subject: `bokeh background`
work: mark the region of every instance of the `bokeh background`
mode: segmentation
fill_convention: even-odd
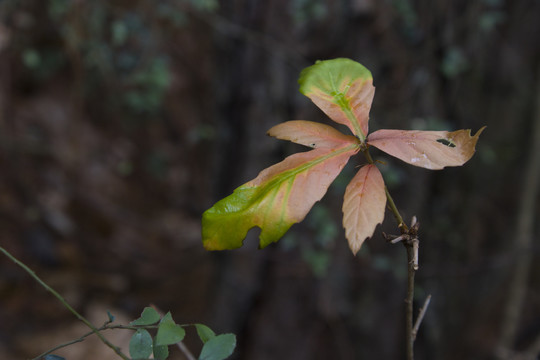
[[[348,249],[341,225],[341,203],[344,189],[360,159],[354,159],[303,223],[294,226],[281,242],[258,251],[256,230],[251,231],[241,250],[207,253],[201,245],[200,222],[202,212],[267,166],[302,148],[265,136],[269,127],[294,118],[331,123],[296,87],[300,70],[318,60],[348,56],[372,70],[376,91],[369,128],[452,130],[488,126],[480,139],[475,156],[463,167],[432,171],[412,167],[375,151],[388,186],[405,218],[416,215],[420,222],[420,257],[415,306],[419,308],[429,293],[433,298],[416,343],[416,359],[536,359],[540,350],[539,181],[540,162],[540,0],[226,0],[0,0],[0,245],[32,267],[39,275],[98,325],[107,320],[107,309],[126,324],[150,304],[171,313],[178,323],[203,322],[219,332],[233,332],[239,337],[234,359],[404,359],[404,303],[406,280],[406,255],[402,246],[388,244],[380,233],[397,233],[391,213],[355,258]],[[87,331],[54,298],[4,256],[0,260],[0,358],[31,358],[54,346],[79,337]],[[60,352],[70,359],[114,359],[113,352],[90,339]],[[195,354],[201,348],[196,336],[188,330],[187,344]],[[125,349],[130,334],[120,331],[110,335]],[[184,359],[177,350],[172,359]]]

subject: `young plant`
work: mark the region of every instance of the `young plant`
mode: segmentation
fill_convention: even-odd
[[[170,311],[162,317],[153,307],[146,307],[139,318],[130,323],[131,329],[136,330],[130,339],[129,350],[132,359],[147,359],[152,355],[155,360],[164,360],[168,358],[169,354],[168,345],[181,345],[185,335],[184,325],[179,325],[175,323],[171,316]],[[203,344],[201,352],[198,359],[205,360],[223,360],[228,358],[233,352],[236,345],[236,337],[233,333],[216,335],[208,326],[201,324],[193,324]],[[148,329],[157,328],[156,334],[153,339]],[[185,355],[191,359],[195,359],[186,349],[182,349]]]
[[[26,265],[1,246],[0,251],[26,272],[38,283],[60,301],[64,307],[70,311],[74,316],[88,327],[91,331],[76,339],[54,347],[37,356],[31,360],[66,360],[61,356],[52,353],[58,350],[83,341],[91,335],[96,335],[104,344],[110,348],[121,358],[125,360],[138,360],[149,359],[151,355],[155,360],[166,360],[169,356],[169,345],[177,345],[181,351],[188,360],[195,360],[195,358],[183,343],[185,332],[184,327],[194,326],[203,345],[198,360],[225,360],[232,354],[236,346],[236,336],[230,333],[216,335],[208,326],[201,324],[177,325],[169,312],[162,317],[153,307],[146,307],[139,318],[133,321],[128,325],[112,325],[115,319],[111,313],[107,311],[108,319],[99,329],[73,308],[63,297],[40,278]],[[117,346],[108,341],[102,334],[103,330],[120,329],[135,331],[130,340],[129,347],[130,358]],[[156,330],[153,338],[148,330]]]
[[[398,226],[404,236],[409,231],[387,190],[382,176],[369,152],[369,147],[373,146],[409,164],[433,170],[462,165],[473,156],[478,138],[483,128],[472,137],[469,130],[439,131],[380,130],[368,134],[369,113],[375,90],[371,73],[362,65],[349,59],[339,58],[334,60],[320,61],[302,71],[299,80],[300,92],[308,97],[335,122],[347,126],[354,136],[344,134],[327,125],[303,120],[289,121],[275,126],[268,131],[268,135],[307,146],[314,150],[291,155],[281,162],[262,171],[256,178],[234,190],[233,194],[221,200],[203,214],[202,223],[202,239],[205,248],[209,250],[235,249],[241,246],[250,228],[257,226],[262,229],[259,237],[261,249],[279,240],[293,224],[302,221],[315,203],[323,197],[330,185],[346,164],[350,157],[360,152],[365,156],[368,163],[362,166],[346,188],[343,205],[343,224],[350,249],[356,255],[365,239],[372,236],[377,225],[383,221],[387,201],[398,222]]]

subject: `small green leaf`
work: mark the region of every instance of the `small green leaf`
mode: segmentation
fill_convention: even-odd
[[[137,319],[131,322],[130,325],[135,325],[135,326],[139,325],[142,326],[147,325],[151,325],[156,323],[159,321],[160,317],[158,313],[154,308],[150,307],[145,307],[140,317]]]
[[[147,330],[143,329],[138,329],[135,333],[131,338],[129,345],[129,352],[131,357],[136,360],[148,359],[152,352],[152,338],[150,334]]]
[[[115,316],[111,313],[109,312],[111,311],[107,311],[108,319],[108,320],[110,323],[114,322],[115,318]]]
[[[202,342],[205,343],[212,338],[216,336],[216,335],[208,326],[201,324],[195,324],[196,329],[199,336]]]
[[[233,352],[236,346],[236,336],[233,334],[221,334],[223,335],[218,335],[210,339],[205,343],[203,347],[200,355],[198,360],[222,360],[228,358]]]
[[[167,345],[156,345],[156,338],[154,338],[153,354],[155,360],[166,360],[169,355],[169,350]]]
[[[171,345],[182,341],[185,336],[185,330],[181,326],[176,324],[173,320],[169,311],[162,319],[160,323],[156,337],[156,345]]]

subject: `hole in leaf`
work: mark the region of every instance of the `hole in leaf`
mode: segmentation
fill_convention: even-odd
[[[456,147],[455,143],[453,143],[450,139],[446,139],[442,138],[441,139],[437,139],[436,141],[444,145],[452,148]]]

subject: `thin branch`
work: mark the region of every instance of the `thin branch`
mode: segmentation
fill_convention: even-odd
[[[412,240],[413,256],[413,261],[412,259],[413,267],[415,271],[419,269],[419,245],[419,240],[416,238]]]
[[[95,333],[92,331],[89,332],[76,339],[67,342],[56,346],[44,352],[32,359],[33,360],[38,360],[51,353],[57,350],[71,345],[76,343],[83,342],[86,338]],[[102,327],[97,330],[101,331],[107,329],[107,325],[111,322],[107,321]]]
[[[125,360],[129,360],[129,357],[122,353],[123,352],[119,348],[108,341],[100,332],[97,328],[78,312],[74,308],[70,306],[64,298],[57,292],[36,275],[34,271],[17,259],[10,253],[2,247],[0,245],[0,251],[10,259],[18,265],[32,277],[36,281],[43,287],[57,298],[68,310],[88,327],[97,335],[102,342],[110,348],[118,355]]]
[[[177,346],[187,359],[188,360],[196,360],[196,358],[194,356],[185,345],[183,342],[179,342],[178,341]]]
[[[413,341],[415,341],[418,332],[421,324],[425,315],[430,304],[431,299],[431,295],[428,295],[422,307],[419,311],[419,314],[413,328]]]
[[[86,339],[85,338],[95,333],[91,330],[90,332],[76,339],[56,346],[44,352],[32,359],[33,360],[37,360],[41,359],[47,355],[60,349],[77,343],[82,342]]]
[[[369,152],[369,150],[368,145],[364,144],[365,145],[361,145],[361,150],[369,164],[374,164],[375,162],[371,156]]]
[[[407,251],[407,266],[408,270],[407,285],[407,296],[405,300],[406,306],[406,352],[408,360],[414,360],[414,342],[416,338],[416,334],[427,309],[431,297],[429,297],[421,310],[418,319],[413,326],[413,311],[414,289],[415,274],[419,267],[418,253],[419,251],[419,242],[418,237],[419,223],[414,216],[409,227],[404,224],[400,225],[401,236],[382,234],[392,244],[402,242]]]
[[[407,296],[405,301],[406,305],[406,348],[407,360],[414,360],[414,351],[413,344],[414,346],[413,325],[413,310],[414,288],[414,281],[416,272],[414,262],[414,250],[411,242],[403,242],[407,250],[408,266]]]
[[[396,205],[386,186],[385,187],[385,191],[388,203],[388,207],[392,212],[398,224],[398,226],[402,232],[407,230],[407,226],[405,224],[401,215],[398,210]]]
[[[395,244],[399,242],[404,240],[406,238],[403,235],[401,236],[399,236],[390,241],[393,244]]]
[[[405,300],[406,306],[406,348],[407,360],[414,360],[414,343],[416,335],[413,321],[414,317],[413,310],[414,290],[415,274],[419,266],[418,256],[419,242],[417,237],[419,225],[415,216],[413,217],[410,228],[406,225],[395,203],[386,186],[385,190],[388,206],[395,218],[402,236],[387,235],[382,233],[390,242],[394,244],[399,242],[403,243],[407,251],[408,266],[407,289],[407,295]],[[364,146],[361,150],[369,164],[374,164],[374,161],[369,152],[368,146]]]
[[[160,327],[157,325],[109,325],[112,321],[107,321],[104,325],[97,329],[99,331],[119,329],[127,330],[150,329],[157,329]],[[88,337],[96,333],[93,331],[91,331],[78,338],[59,345],[46,351],[31,360],[38,360],[47,355],[57,350],[71,345],[76,343],[83,342]],[[193,355],[191,353],[185,354],[188,360],[192,360]],[[186,349],[184,350],[190,351]]]

